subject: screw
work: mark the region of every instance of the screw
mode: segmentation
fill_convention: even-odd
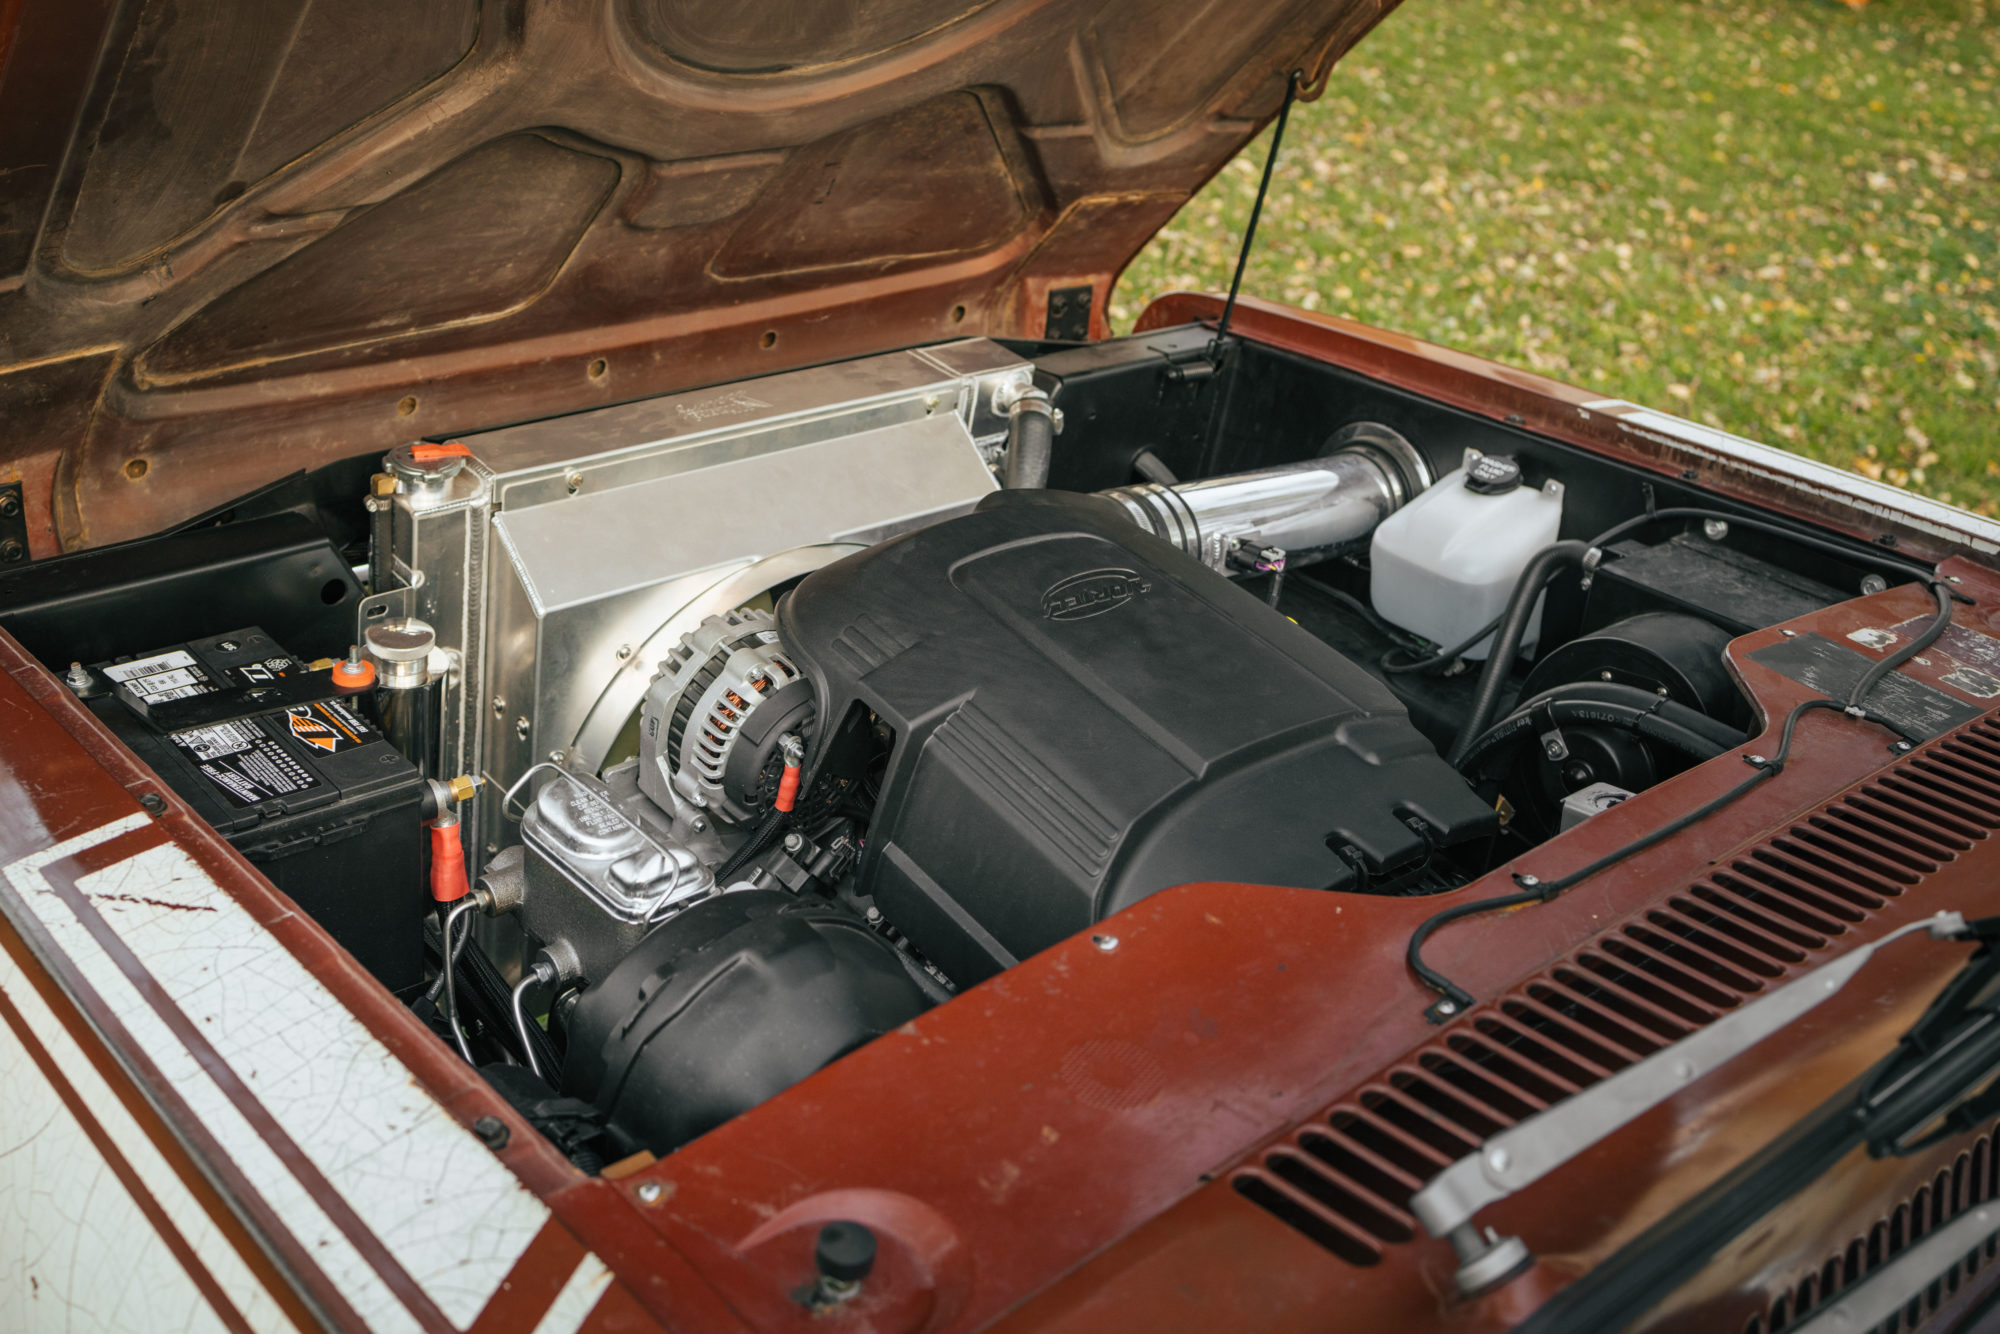
[[[632,657],[635,651],[633,646],[629,644],[620,645],[616,652],[616,657],[620,660],[626,660]]]
[[[525,716],[517,717],[515,725],[515,731],[518,738],[525,741],[529,737],[531,729],[531,723]]]
[[[709,823],[705,817],[697,815],[690,818],[690,826],[694,833],[705,833],[709,827]]]
[[[1900,753],[1906,753],[1910,751],[1914,748],[1912,743],[1906,740],[1899,740],[1892,744],[1892,749]]]
[[[1505,1148],[1496,1148],[1489,1153],[1488,1158],[1489,1164],[1494,1171],[1505,1172],[1511,1164],[1511,1157]]]
[[[504,698],[496,695],[491,702],[491,706],[494,716],[497,718],[504,716],[504,711],[506,702]]]
[[[1113,935],[1100,933],[1091,935],[1091,942],[1099,951],[1108,953],[1117,950],[1119,943],[1118,938]]]
[[[1746,763],[1755,766],[1764,766],[1767,762],[1766,757],[1760,754],[1748,754],[1743,757]]]
[[[1719,541],[1727,537],[1730,530],[1728,522],[1718,519],[1706,519],[1703,524],[1703,531],[1705,536],[1712,541]]]
[[[15,539],[10,538],[0,542],[0,563],[15,563],[20,561],[26,556],[26,550],[22,543]]]
[[[89,689],[92,684],[92,677],[88,670],[79,662],[73,662],[65,678],[67,684],[75,691],[79,692]]]
[[[871,925],[880,923],[884,917],[879,908],[871,905],[866,909],[865,920]]]
[[[1438,1014],[1448,1016],[1456,1013],[1458,1009],[1456,1003],[1450,1000],[1440,1000],[1435,1007]]]
[[[783,845],[786,851],[795,853],[803,847],[804,841],[803,836],[796,832],[792,832],[785,835]]]
[[[548,761],[559,766],[563,764],[565,760],[565,752],[559,749],[549,752],[548,757]]]
[[[1613,680],[1613,673],[1608,670],[1604,670],[1599,673],[1600,680],[1608,682]]]
[[[663,1195],[663,1190],[659,1183],[652,1181],[641,1182],[636,1189],[636,1193],[641,1202],[649,1205],[658,1203]]]
[[[474,1120],[471,1129],[489,1149],[496,1151],[506,1147],[512,1134],[506,1124],[497,1116],[487,1115]]]
[[[1946,581],[1955,585],[1962,584],[1963,580],[1962,577],[1953,575],[1954,576],[1946,576]]]
[[[5,493],[0,493],[0,517],[11,518],[18,516],[21,511],[21,505],[19,497],[10,491]]]
[[[1525,888],[1538,888],[1541,883],[1537,876],[1530,874],[1525,874],[1516,877],[1517,883]]]
[[[566,476],[565,483],[569,494],[575,494],[581,489],[584,479],[583,474],[579,472],[572,472]]]
[[[148,792],[139,797],[140,804],[149,814],[157,817],[165,813],[167,805],[163,797],[156,793]]]
[[[1789,638],[1793,638],[1797,637],[1799,632],[1792,629],[1782,629],[1780,632],[1783,637]]]

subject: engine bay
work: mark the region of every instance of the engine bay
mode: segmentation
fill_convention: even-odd
[[[1076,345],[969,339],[403,446],[290,478],[157,536],[0,575],[1,620],[99,719],[583,1169],[674,1150],[1016,962],[1084,932],[1159,890],[1199,881],[1251,882],[1322,894],[1442,896],[1743,741],[1757,720],[1722,654],[1731,639],[1914,577],[1889,553],[1781,522],[1662,474],[1454,410],[1342,369],[1191,328]],[[1830,641],[1789,668],[1819,686],[1871,661]]]

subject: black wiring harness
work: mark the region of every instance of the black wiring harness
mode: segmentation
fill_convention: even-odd
[[[1589,553],[1644,525],[1675,519],[1716,519],[1783,538],[1806,548],[1911,577],[1925,584],[1937,600],[1937,613],[1921,635],[1864,671],[1844,701],[1821,697],[1800,702],[1785,718],[1774,756],[1743,755],[1752,772],[1747,778],[1700,806],[1624,846],[1558,878],[1544,881],[1531,874],[1513,873],[1518,892],[1456,905],[1427,918],[1412,934],[1405,953],[1411,970],[1441,998],[1424,1012],[1433,1023],[1444,1023],[1475,1005],[1475,998],[1422,959],[1423,946],[1439,928],[1469,917],[1547,902],[1606,870],[1698,824],[1782,772],[1789,760],[1798,723],[1809,712],[1828,709],[1886,727],[1907,742],[1915,741],[1886,719],[1866,713],[1863,702],[1884,678],[1936,642],[1950,625],[1954,601],[1967,601],[1933,570],[1870,550],[1859,550],[1775,523],[1704,509],[1686,507],[1657,510],[1621,523],[1587,543],[1558,543],[1542,552],[1524,572],[1495,628],[1498,634],[1481,676],[1474,709],[1449,758],[1462,770],[1470,769],[1496,746],[1534,725],[1536,711],[1553,711],[1559,703],[1546,691],[1489,729],[1486,722],[1519,653],[1521,634],[1544,587],[1568,563],[1588,564]],[[1710,729],[1697,729],[1662,705],[1627,720],[1635,727],[1688,753],[1722,739]],[[1615,706],[1617,700],[1595,700],[1599,707]]]

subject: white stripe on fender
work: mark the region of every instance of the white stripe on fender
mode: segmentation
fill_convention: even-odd
[[[575,1334],[609,1285],[611,1274],[594,1254],[586,1253],[560,1291],[552,1305],[535,1327],[533,1334]]]
[[[445,1316],[462,1329],[481,1312],[548,1217],[548,1209],[414,1081],[407,1069],[293,957],[183,851],[171,843],[155,846],[77,881],[98,914],[264,1108]],[[21,903],[104,999],[256,1190],[373,1330],[415,1330],[415,1319],[85,927],[51,890],[41,868],[149,822],[137,815],[47,849],[4,868]]]
[[[0,1088],[7,1089],[8,1115],[0,1120],[0,1200],[32,1202],[24,1209],[0,1211],[0,1329],[63,1328],[62,1313],[82,1327],[176,1329],[176,1313],[192,1293],[186,1328],[206,1328],[214,1321],[192,1309],[207,1304],[116,1178],[7,1026],[0,1024]],[[235,1247],[159,1151],[11,957],[0,952],[0,990],[188,1247],[250,1329],[288,1334],[295,1328]],[[82,1233],[89,1245],[61,1245],[64,1232]],[[38,1110],[45,1102],[55,1108],[46,1121]]]

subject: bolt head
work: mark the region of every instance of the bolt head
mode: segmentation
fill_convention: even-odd
[[[1766,757],[1760,754],[1748,754],[1744,758],[1747,763],[1758,766],[1764,765],[1767,761]]]
[[[1783,637],[1790,638],[1798,637],[1798,631],[1791,629],[1782,629],[1780,632]]]
[[[510,1139],[511,1133],[507,1125],[499,1117],[488,1115],[477,1118],[472,1125],[472,1130],[490,1150],[497,1151],[505,1147]]]
[[[580,490],[584,481],[583,473],[573,472],[566,475],[565,484],[569,493],[574,494]]]
[[[1457,1013],[1458,1007],[1456,1003],[1448,999],[1439,1001],[1434,1008],[1439,1014],[1449,1016]]]
[[[1703,524],[1703,531],[1705,536],[1712,541],[1719,541],[1726,537],[1730,530],[1727,522],[1719,519],[1706,519]]]
[[[787,852],[797,852],[804,846],[803,836],[796,832],[785,834],[783,845]]]
[[[1517,883],[1524,887],[1533,888],[1539,886],[1541,882],[1537,876],[1531,874],[1528,874],[1517,877]]]
[[[515,731],[519,739],[526,740],[530,734],[531,728],[531,722],[524,716],[516,718]]]
[[[1511,1164],[1511,1156],[1505,1148],[1496,1148],[1488,1154],[1488,1163],[1493,1170],[1503,1172],[1507,1170]]]
[[[636,1189],[636,1193],[641,1202],[648,1204],[655,1204],[660,1200],[664,1192],[660,1184],[654,1181],[642,1182]]]
[[[1117,936],[1104,933],[1098,933],[1091,936],[1091,943],[1101,952],[1113,952],[1120,946]]]
[[[705,817],[697,815],[690,819],[690,826],[695,833],[702,833],[708,830],[709,824]]]

